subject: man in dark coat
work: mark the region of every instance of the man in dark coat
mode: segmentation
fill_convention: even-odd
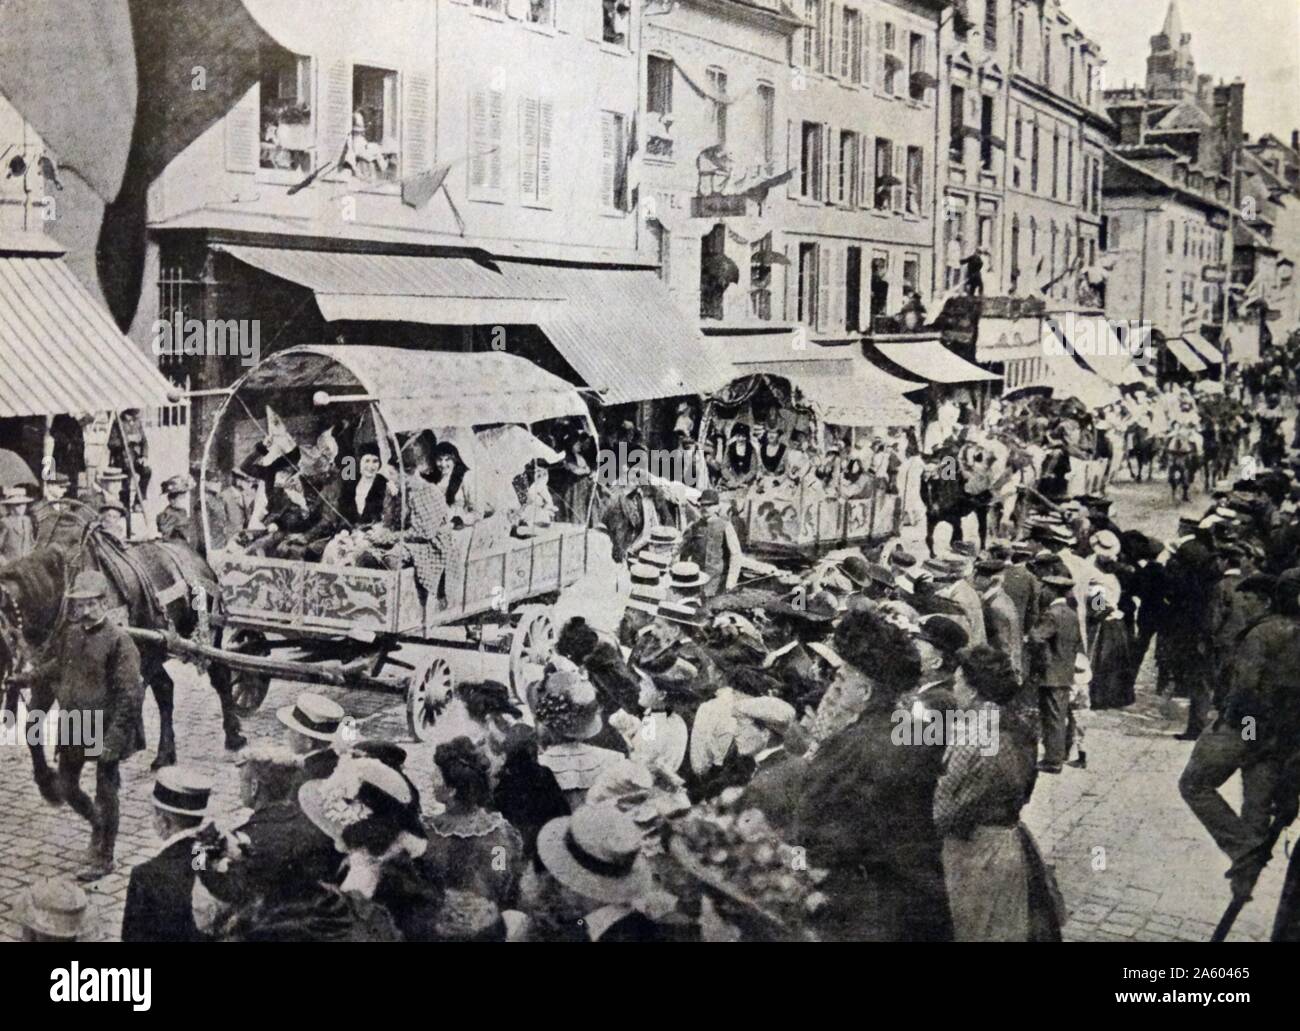
[[[1059,773],[1069,753],[1070,741],[1069,697],[1074,680],[1076,661],[1082,647],[1077,610],[1072,604],[1073,583],[1067,577],[1045,576],[1042,584],[1056,595],[1043,610],[1028,636],[1035,653],[1031,663],[1038,686],[1044,755],[1039,767],[1045,773]]]
[[[740,565],[743,555],[737,533],[730,518],[721,514],[719,494],[710,488],[702,491],[699,500],[701,516],[684,534],[681,557],[696,562],[709,578],[701,590],[702,597],[710,598],[735,587],[739,579]]]
[[[83,881],[97,880],[111,871],[119,818],[120,763],[145,746],[142,716],[143,688],[138,649],[125,631],[107,618],[105,599],[109,587],[104,576],[96,571],[80,572],[66,598],[72,603],[71,617],[50,649],[51,658],[37,667],[31,679],[37,697],[56,699],[65,717],[69,740],[60,740],[56,750],[58,796],[92,826],[92,839],[86,863],[77,878]],[[96,787],[94,801],[80,787],[81,772],[88,761],[96,765]]]
[[[194,835],[203,820],[213,785],[211,779],[199,771],[179,766],[168,766],[159,771],[152,796],[155,831],[164,844],[158,855],[132,869],[129,879],[121,933],[123,942],[191,942],[203,940],[194,920],[192,896],[197,869],[204,861]]]
[[[824,939],[846,941],[951,941],[952,926],[942,863],[941,844],[932,817],[935,790],[941,771],[945,745],[910,733],[915,724],[910,710],[898,700],[918,686],[922,660],[907,632],[866,611],[845,615],[835,635],[835,649],[847,663],[872,678],[872,692],[858,720],[823,742],[806,770],[789,840],[806,845],[809,864],[830,870],[824,889],[830,900],[818,927]]]
[[[1208,530],[1199,528],[1193,538],[1178,545],[1166,564],[1167,595],[1174,607],[1176,618],[1169,619],[1162,633],[1169,638],[1167,655],[1174,688],[1186,692],[1189,698],[1188,722],[1185,731],[1178,736],[1184,740],[1196,740],[1205,726],[1208,717],[1213,686],[1210,679],[1211,667],[1209,613],[1215,585],[1220,576]]]

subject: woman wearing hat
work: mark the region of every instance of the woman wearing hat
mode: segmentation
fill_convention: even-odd
[[[23,487],[10,487],[5,489],[0,501],[0,564],[12,562],[29,554],[35,547],[35,529],[28,509],[31,499]]]
[[[755,451],[748,424],[738,421],[732,426],[723,458],[722,465],[723,486],[730,488],[742,488],[752,483],[757,475],[761,463],[755,459]]]
[[[997,726],[997,748],[986,748],[972,735],[966,740],[949,741],[934,801],[935,827],[943,837],[943,861],[955,941],[1060,941],[1061,916],[1054,907],[1055,885],[1030,834],[1018,817],[1028,802],[1036,779],[1036,739],[1031,727],[1017,714],[1011,704],[1019,690],[1018,680],[1005,654],[986,646],[965,650],[960,657],[959,692],[972,695],[983,726]]]
[[[439,777],[433,792],[445,811],[424,820],[429,842],[427,857],[430,868],[443,886],[473,892],[495,902],[501,909],[514,908],[523,861],[523,841],[521,835],[492,805],[488,758],[469,738],[459,737],[438,745],[433,756]]]
[[[598,696],[592,684],[580,674],[568,670],[550,669],[536,690],[533,712],[537,722],[542,746],[538,761],[553,773],[572,810],[581,805],[601,766],[621,758],[626,751],[594,744],[592,740],[600,736],[608,744],[623,744],[616,732],[607,729],[601,714]]]

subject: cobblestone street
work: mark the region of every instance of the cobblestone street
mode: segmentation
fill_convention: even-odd
[[[1088,737],[1089,769],[1066,768],[1060,776],[1042,776],[1025,816],[1049,863],[1053,863],[1071,917],[1064,932],[1069,940],[1207,940],[1228,899],[1226,861],[1179,797],[1176,782],[1191,746],[1173,737],[1185,724],[1185,701],[1161,702],[1153,697],[1154,667],[1150,661],[1139,682],[1139,702],[1128,711],[1095,713]],[[0,820],[0,939],[15,940],[20,934],[11,912],[14,895],[37,875],[76,872],[90,830],[74,814],[44,804],[32,783],[26,748],[0,747],[0,777],[9,787]],[[151,855],[156,847],[149,806],[151,748],[123,766],[122,823],[115,873],[91,886],[88,939],[116,940],[131,865]],[[190,669],[176,664],[178,747],[183,761],[203,767],[217,779],[212,811],[228,810],[238,805],[237,773],[222,745],[217,699]],[[1117,521],[1158,534],[1171,534],[1181,509],[1170,507],[1166,486],[1157,484],[1114,486]],[[399,699],[382,695],[319,689],[337,699],[357,720],[362,734],[405,741],[407,733]],[[1253,902],[1239,916],[1231,940],[1267,940],[1285,866],[1279,855],[1264,873]],[[276,682],[258,714],[245,723],[250,740],[279,738],[280,728],[274,709],[293,700],[296,685]],[[412,749],[410,769],[419,786],[429,784],[432,766],[424,750]],[[149,742],[157,741],[156,710],[149,699],[144,706]],[[1234,806],[1240,799],[1236,778],[1225,789]],[[1204,494],[1194,496],[1188,511],[1204,506]]]

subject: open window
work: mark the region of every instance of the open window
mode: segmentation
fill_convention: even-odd
[[[400,155],[400,136],[397,105],[397,72],[356,64],[353,68],[352,95],[352,125],[348,144],[341,164],[351,168],[359,178],[383,181],[396,181],[399,177]]]
[[[602,17],[602,38],[604,42],[620,46],[627,46],[630,17],[630,3],[626,0],[601,0],[603,6]]]
[[[315,129],[312,100],[312,58],[267,48],[261,55],[260,97],[261,105],[259,137],[261,141],[259,163],[262,168],[308,171],[315,166]]]

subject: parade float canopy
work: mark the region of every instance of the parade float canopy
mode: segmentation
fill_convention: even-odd
[[[1074,353],[1094,372],[1107,382],[1115,386],[1126,386],[1143,382],[1142,372],[1134,365],[1131,353],[1119,339],[1107,319],[1100,315],[1075,315],[1072,319],[1075,339],[1070,341]],[[1065,328],[1060,322],[1054,322],[1059,332],[1063,332]]]
[[[250,266],[312,290],[325,320],[396,321],[440,325],[536,325],[605,405],[716,391],[734,375],[716,346],[681,314],[655,270],[545,265],[466,254],[431,256],[332,252],[221,244],[218,249]]]
[[[468,427],[497,423],[534,423],[545,419],[572,416],[588,419],[587,406],[574,386],[523,358],[499,352],[470,354],[360,345],[300,345],[272,355],[244,377],[235,391],[311,389],[377,403],[390,431],[403,432],[432,427]]]
[[[903,342],[882,342],[874,344],[875,349],[885,358],[921,379],[931,382],[947,384],[989,381],[995,381],[1002,377],[982,369],[948,350],[938,338]]]
[[[1170,338],[1165,342],[1169,352],[1187,371],[1195,374],[1206,371],[1208,366],[1183,338]]]
[[[890,375],[849,354],[833,351],[828,355],[815,345],[809,345],[802,351],[795,351],[788,340],[761,345],[747,344],[745,358],[734,363],[733,374],[778,376],[789,381],[824,422],[838,426],[861,427],[916,425],[919,420],[919,407],[904,396],[905,392],[918,389],[918,385]]]
[[[160,374],[147,354],[120,332],[109,313],[99,305],[62,260],[63,249],[42,234],[0,233],[0,418],[88,413],[167,405],[173,386]]]
[[[1011,318],[981,317],[978,324],[976,360],[980,362],[1002,362],[1032,358],[1039,355],[1040,333],[1040,319],[1036,317]]]
[[[1222,352],[1212,343],[1199,333],[1185,334],[1182,338],[1201,359],[1209,365],[1223,365],[1224,358]]]
[[[1260,328],[1258,322],[1230,322],[1225,330],[1225,338],[1230,346],[1230,361],[1245,366],[1256,364],[1260,359]]]

